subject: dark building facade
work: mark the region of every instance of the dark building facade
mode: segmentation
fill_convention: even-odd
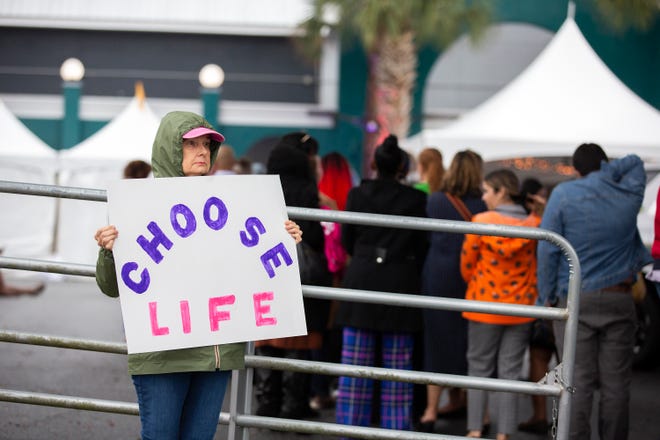
[[[165,24],[151,30],[134,28],[96,29],[91,26],[44,20],[38,25],[3,12],[0,19],[0,96],[28,127],[55,149],[60,149],[59,128],[62,118],[60,65],[66,58],[75,57],[83,61],[86,71],[82,87],[81,134],[86,138],[112,119],[112,110],[87,111],[105,108],[107,100],[132,97],[135,81],[143,81],[149,102],[156,101],[162,109],[182,106],[199,107],[200,89],[198,74],[203,64],[214,63],[223,67],[227,78],[221,90],[220,119],[218,123],[239,154],[249,154],[251,147],[288,131],[305,129],[320,140],[322,153],[337,150],[346,155],[356,169],[360,169],[367,63],[364,51],[358,44],[330,41],[324,51],[324,59],[317,63],[311,63],[300,56],[292,39],[294,32],[264,32],[259,35],[239,29],[235,32],[215,31],[212,27],[188,33],[179,29],[169,32]],[[611,70],[636,93],[656,108],[660,108],[660,24],[645,32],[629,30],[621,34],[611,30],[595,12],[591,1],[577,1],[575,19],[588,41]],[[567,14],[568,1],[517,0],[495,0],[494,4],[494,23],[522,21],[554,32],[560,27]],[[430,71],[443,52],[424,46],[419,52],[418,85],[415,90],[411,135],[421,130],[428,111],[422,105]],[[30,97],[44,97],[36,104],[31,104]]]

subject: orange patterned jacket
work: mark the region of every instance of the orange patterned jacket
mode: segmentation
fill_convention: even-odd
[[[536,248],[537,241],[528,239],[466,234],[462,249],[461,262],[461,273],[468,286],[465,299],[497,302],[513,304],[534,305],[537,295],[537,284],[536,271],[537,267]],[[538,227],[541,221],[539,216],[532,214],[522,219],[507,216],[495,211],[488,211],[476,215],[472,218],[472,222],[531,227]],[[463,312],[463,318],[484,323],[506,325],[520,324],[532,321],[534,318],[467,312]]]

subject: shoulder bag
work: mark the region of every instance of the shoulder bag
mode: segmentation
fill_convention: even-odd
[[[444,193],[447,198],[452,204],[458,213],[463,217],[465,221],[470,222],[472,217],[472,213],[461,199],[453,195],[448,193]]]

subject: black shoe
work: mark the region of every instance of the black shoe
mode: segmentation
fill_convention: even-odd
[[[336,406],[336,400],[329,396],[324,397],[316,396],[310,400],[309,404],[312,409],[318,411],[328,409],[334,409]]]
[[[418,425],[417,430],[420,432],[428,433],[432,433],[436,431],[434,431],[435,425],[435,421],[428,421],[426,422],[420,422]]]
[[[465,417],[467,413],[467,410],[465,406],[449,411],[445,412],[438,412],[437,416],[438,418],[449,419],[457,419]]]
[[[256,415],[266,417],[276,417],[279,415],[280,411],[279,406],[272,405],[268,404],[261,404],[263,405],[259,405],[256,411]]]
[[[518,424],[518,430],[526,432],[534,433],[539,434],[546,434],[549,430],[549,426],[550,426],[546,420],[539,420],[533,421],[532,420],[525,422]]]
[[[307,406],[307,407],[292,409],[285,408],[280,412],[279,417],[289,419],[296,419],[296,420],[312,418],[316,418],[320,417],[320,412],[317,411]]]

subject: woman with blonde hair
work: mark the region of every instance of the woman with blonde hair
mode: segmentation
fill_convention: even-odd
[[[443,158],[441,152],[435,148],[424,148],[417,157],[417,170],[419,177],[419,182],[414,185],[414,187],[428,194],[431,194],[439,190],[442,182],[443,177],[445,172],[443,164]]]
[[[429,218],[461,221],[470,221],[472,216],[487,209],[481,198],[481,190],[483,161],[479,155],[469,150],[457,152],[442,182],[442,191],[432,193],[427,200],[426,213]],[[424,370],[437,373],[467,375],[466,353],[467,349],[467,322],[458,311],[424,309]],[[460,256],[464,235],[446,232],[433,232],[430,237],[431,243],[422,274],[422,294],[430,296],[461,299],[465,297],[466,284],[460,275]],[[426,432],[433,432],[435,423],[438,417],[455,417],[464,415],[466,408],[465,390],[455,388],[449,389],[449,403],[441,408],[438,407],[443,387],[436,385],[427,385],[427,404],[419,423],[419,430]]]

